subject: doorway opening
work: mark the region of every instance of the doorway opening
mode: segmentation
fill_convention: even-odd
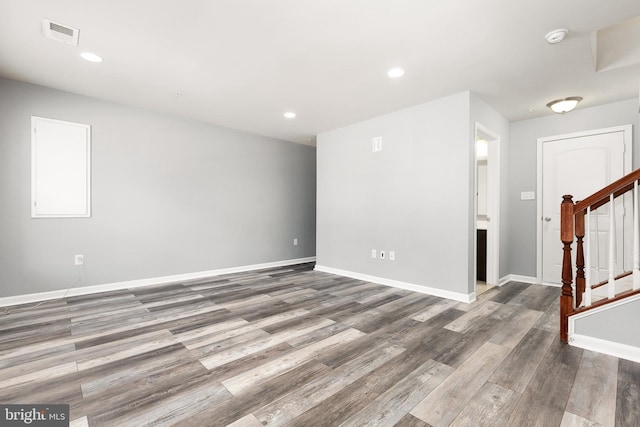
[[[498,269],[499,257],[498,253],[499,237],[499,137],[495,134],[477,122],[475,128],[475,222],[476,244],[476,283],[475,288],[476,296],[497,285],[498,281]]]

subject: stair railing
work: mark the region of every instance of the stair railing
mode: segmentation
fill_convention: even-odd
[[[562,275],[562,288],[560,300],[560,337],[562,341],[568,341],[568,319],[571,315],[625,296],[616,294],[615,281],[632,274],[632,295],[640,291],[640,220],[638,190],[640,175],[640,168],[580,201],[574,203],[572,195],[564,195],[560,210],[560,237],[563,244]],[[616,276],[616,225],[615,220],[616,212],[615,199],[632,191],[633,221],[633,235],[632,268],[631,272],[624,272]],[[608,203],[609,228],[608,249],[608,279],[595,284],[592,275],[592,259],[591,224],[595,211]],[[607,285],[607,299],[594,304],[592,290]],[[575,271],[575,298],[573,291],[573,277],[574,267],[572,263],[571,246],[575,237],[577,241]],[[597,214],[594,221],[596,229],[596,246],[599,236]],[[599,256],[599,247],[595,246]]]

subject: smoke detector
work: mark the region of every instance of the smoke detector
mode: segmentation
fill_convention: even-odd
[[[73,46],[78,46],[79,30],[74,28],[63,25],[46,18],[42,18],[42,33],[45,37]]]
[[[550,44],[557,44],[563,41],[565,38],[569,31],[569,30],[565,28],[561,28],[549,32],[545,36],[546,41]]]

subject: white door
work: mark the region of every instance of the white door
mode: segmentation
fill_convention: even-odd
[[[573,195],[574,202],[581,200],[623,176],[631,171],[631,157],[630,126],[555,137],[538,139],[538,144],[540,157],[542,163],[541,174],[541,213],[539,230],[542,252],[541,279],[543,283],[561,283],[562,243],[560,239],[560,206],[563,194]],[[599,241],[598,250],[592,252],[592,266],[598,266],[593,277],[594,281],[606,279],[608,272],[609,211],[607,205],[597,210],[597,221],[592,220],[591,238],[593,243]],[[617,255],[622,261],[625,247],[623,233],[623,227],[619,225],[616,239]],[[616,224],[622,225],[624,212],[622,197],[616,200]],[[616,274],[623,271],[623,264],[616,267]],[[572,259],[575,263],[575,250],[576,244],[574,241]]]

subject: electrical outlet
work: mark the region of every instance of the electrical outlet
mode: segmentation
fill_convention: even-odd
[[[371,258],[375,258],[373,259],[377,258],[377,251],[374,249],[372,249],[371,252]]]
[[[298,240],[299,239],[295,238],[293,240],[293,245],[296,246],[298,245]]]
[[[76,266],[85,264],[84,263],[84,257],[82,254],[79,254],[75,255],[74,263]]]
[[[389,260],[391,261],[395,261],[395,251],[389,251]]]
[[[381,250],[380,253],[380,259],[383,260],[385,259],[386,255],[384,250]]]

